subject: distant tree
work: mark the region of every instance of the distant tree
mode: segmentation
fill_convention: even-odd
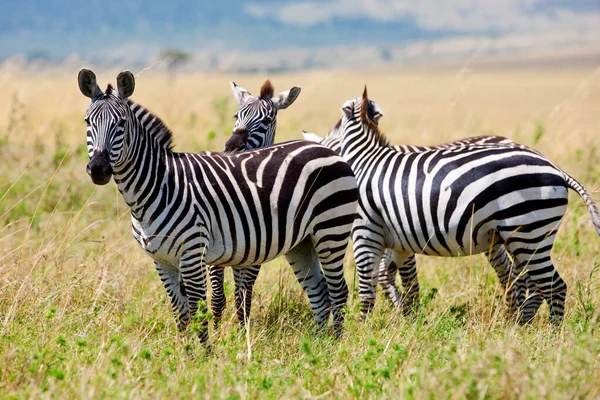
[[[165,49],[160,54],[160,58],[165,60],[167,66],[167,70],[172,79],[174,79],[176,71],[182,66],[189,61],[191,57],[190,54],[182,50],[176,49]]]
[[[381,49],[380,47],[380,55],[381,59],[385,62],[388,62],[393,61],[393,56],[391,50],[387,48],[382,47]]]

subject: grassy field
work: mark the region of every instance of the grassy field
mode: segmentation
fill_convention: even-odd
[[[129,212],[113,184],[96,188],[85,172],[86,158],[84,112],[90,102],[78,91],[75,70],[63,76],[27,75],[6,67],[0,71],[0,367],[0,398],[117,398],[212,397],[221,398],[595,398],[600,397],[599,279],[598,258],[600,243],[581,200],[573,194],[553,252],[557,268],[569,286],[566,320],[561,328],[550,328],[546,306],[530,326],[520,327],[507,320],[496,278],[482,256],[448,259],[418,257],[419,276],[422,284],[421,305],[415,316],[403,317],[379,297],[375,313],[364,322],[359,318],[353,259],[349,253],[346,272],[351,291],[348,319],[342,339],[311,335],[310,307],[284,259],[265,265],[256,285],[251,325],[246,335],[239,331],[232,309],[231,271],[227,271],[229,307],[222,327],[210,330],[214,353],[207,356],[197,342],[177,334],[168,299],[151,262],[131,236]],[[301,128],[323,134],[339,119],[341,103],[360,94],[366,82],[370,96],[386,112],[380,124],[394,144],[434,144],[472,135],[496,133],[536,148],[583,183],[592,194],[600,181],[599,150],[600,70],[585,69],[480,71],[466,68],[462,70],[318,72],[271,76],[277,93],[298,84],[304,89],[295,104],[278,114],[278,141],[299,138]],[[168,77],[147,72],[138,77],[134,99],[158,114],[174,131],[177,151],[220,150],[231,129],[235,107],[228,83],[230,79],[256,93],[266,76],[201,75]],[[99,82],[114,82],[117,72],[97,72]]]

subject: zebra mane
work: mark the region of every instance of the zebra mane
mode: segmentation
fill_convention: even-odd
[[[131,100],[127,100],[127,104],[143,128],[149,135],[153,139],[162,147],[172,152],[173,145],[173,136],[172,132],[162,120],[158,116],[139,104]]]
[[[382,131],[380,131],[379,127],[373,120],[374,111],[371,103],[368,98],[366,84],[364,90],[362,97],[362,102],[360,116],[362,123],[364,128],[370,131],[373,135],[377,144],[385,147],[389,146],[389,141]]]
[[[331,129],[332,131],[335,130],[339,130],[339,129],[341,126],[342,122],[342,118],[340,118],[337,122]]]
[[[109,83],[107,86],[107,87],[104,94],[107,96],[108,96],[112,95],[114,90],[113,86]]]
[[[270,80],[266,80],[262,86],[260,90],[260,94],[259,97],[262,98],[272,98],[274,95],[274,88],[271,83]]]

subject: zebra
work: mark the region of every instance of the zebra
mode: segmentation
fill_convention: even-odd
[[[455,256],[485,253],[496,271],[509,271],[512,257],[516,275],[525,271],[533,286],[528,299],[525,285],[516,285],[516,304],[523,304],[518,313],[519,322],[526,322],[532,319],[544,299],[549,305],[551,323],[560,324],[563,319],[567,286],[553,265],[550,254],[559,224],[566,211],[569,188],[575,190],[586,204],[596,231],[600,236],[600,211],[582,185],[537,152],[517,144],[475,144],[407,153],[390,146],[384,135],[368,116],[374,112],[365,87],[362,97],[346,101],[342,106],[341,139],[341,154],[355,172],[360,194],[358,217],[353,228],[352,238],[358,276],[361,313],[367,315],[374,306],[378,267],[385,249],[391,249],[393,261],[400,265],[412,254]]]
[[[206,300],[206,265],[241,267],[260,264],[285,254],[309,299],[317,328],[324,329],[332,313],[335,332],[342,332],[348,289],[343,274],[343,261],[357,209],[358,193],[356,180],[351,169],[340,156],[324,146],[303,141],[293,141],[257,150],[234,154],[204,152],[196,153],[180,153],[173,150],[172,133],[158,117],[139,104],[129,99],[135,89],[135,78],[131,72],[123,71],[117,77],[117,92],[110,84],[104,92],[97,85],[95,73],[83,68],[78,75],[79,89],[92,101],[85,114],[89,162],[86,169],[94,184],[105,185],[113,178],[120,192],[131,211],[133,236],[142,248],[154,261],[155,267],[170,299],[179,331],[184,331],[195,316],[199,318],[198,337],[202,343],[208,343],[208,324]]]
[[[404,261],[399,264],[395,263],[393,251],[386,249],[379,264],[378,281],[382,288],[383,292],[393,305],[407,312],[413,309],[419,295],[419,287],[417,276],[415,253],[408,255]],[[410,153],[428,151],[475,144],[514,144],[522,147],[504,136],[490,135],[484,135],[464,138],[434,146],[397,145],[392,147],[399,152]],[[341,117],[324,138],[314,133],[302,130],[302,135],[305,140],[316,142],[330,148],[339,154],[341,150],[341,125],[342,121]],[[373,112],[368,116],[372,122],[377,125],[383,113],[377,103],[369,100]],[[512,269],[507,270],[496,270],[501,282],[506,285]],[[399,291],[395,281],[396,273],[400,276],[404,291],[403,296]],[[514,291],[507,292],[506,302],[510,307],[516,300],[511,297]],[[514,277],[522,280],[528,287],[532,287],[526,274],[521,277]]]
[[[276,119],[278,110],[287,108],[296,100],[302,89],[298,86],[294,86],[290,90],[282,92],[275,96],[273,87],[270,80],[266,80],[260,90],[259,96],[253,96],[250,92],[231,81],[230,86],[236,101],[240,107],[234,116],[235,122],[231,136],[224,146],[224,153],[235,153],[273,145],[276,128]],[[235,302],[238,321],[244,327],[249,320],[250,316],[253,287],[259,273],[260,265],[233,269],[233,273],[235,285]],[[226,299],[224,291],[224,267],[211,265],[208,270],[211,282],[211,310],[213,314],[215,325],[220,323],[226,304]]]

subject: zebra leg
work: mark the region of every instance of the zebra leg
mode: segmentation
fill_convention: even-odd
[[[550,310],[550,321],[555,324],[560,324],[564,317],[564,303],[566,298],[567,286],[553,265],[550,255],[556,233],[555,227],[549,232],[543,232],[535,231],[538,235],[534,237],[516,234],[512,236],[507,245],[511,253],[514,257],[519,267],[517,271],[525,270],[532,282],[532,303],[527,305],[528,314],[523,314],[520,322],[526,322],[533,317],[530,310],[533,310],[538,301],[535,295],[539,293],[545,299],[549,306]]]
[[[509,313],[517,315],[520,323],[525,323],[531,321],[534,317],[543,301],[543,296],[537,292],[537,287],[530,278],[528,273],[521,268],[516,268],[509,256],[510,252],[506,245],[499,241],[492,245],[491,249],[486,252],[486,256],[491,265],[494,269],[505,292],[505,298]]]
[[[376,294],[376,289],[378,278],[378,267],[384,252],[384,237],[382,228],[373,224],[367,224],[360,220],[357,220],[352,232],[353,246],[354,253],[357,271],[359,279],[359,297],[361,304],[361,314],[365,315],[371,312],[374,306]]]
[[[300,243],[286,254],[286,259],[291,266],[298,281],[307,295],[310,302],[313,315],[318,329],[322,329],[326,326],[329,316],[331,306],[329,292],[327,285],[319,264],[319,260],[310,240],[307,238]]]
[[[320,262],[327,286],[333,319],[333,326],[336,334],[341,334],[345,318],[345,307],[347,303],[348,295],[348,287],[344,275],[344,260],[349,240],[349,235],[340,235],[343,237],[340,241],[340,236],[338,231],[318,237],[314,236],[311,239],[314,247],[313,254],[315,250],[318,257],[317,264]]]
[[[180,281],[179,270],[171,266],[164,264],[155,262],[155,267],[170,299],[172,308],[177,324],[178,329],[181,333],[186,329],[190,321],[190,308],[184,283]]]
[[[252,301],[253,287],[257,278],[258,274],[260,270],[260,266],[250,266],[246,267],[233,268],[233,273],[235,284],[235,297],[236,311],[239,323],[243,327],[245,327],[250,318],[251,307]]]
[[[194,327],[197,329],[199,338],[202,343],[208,346],[208,330],[207,305],[206,301],[207,297],[207,270],[204,258],[206,251],[206,244],[191,241],[187,244],[194,247],[183,252],[180,262],[180,268],[182,280],[185,286],[189,304],[189,312],[193,320],[199,324]]]
[[[401,301],[402,297],[395,283],[396,274],[398,270],[398,266],[394,260],[393,260],[389,249],[386,249],[379,265],[379,283],[386,297],[391,301],[394,306],[399,307],[401,306]]]
[[[485,253],[487,259],[494,270],[499,280],[504,292],[505,302],[510,314],[516,313],[525,300],[525,291],[524,280],[520,279],[516,266],[513,265],[508,252],[502,240],[496,240]]]
[[[208,267],[211,284],[211,308],[214,319],[215,328],[220,324],[224,310],[226,306],[226,299],[224,291],[224,268],[219,266],[210,266]]]
[[[522,279],[524,280],[527,291],[527,295],[524,302],[521,307],[522,309],[522,317],[521,322],[526,323],[530,322],[535,316],[540,307],[544,300],[542,293],[538,290],[537,286],[532,280],[528,272],[525,271],[522,275]]]
[[[393,260],[399,265],[398,270],[401,278],[403,289],[403,296],[400,305],[405,312],[411,311],[418,300],[420,287],[419,286],[415,255],[410,253],[398,252],[393,252]]]

